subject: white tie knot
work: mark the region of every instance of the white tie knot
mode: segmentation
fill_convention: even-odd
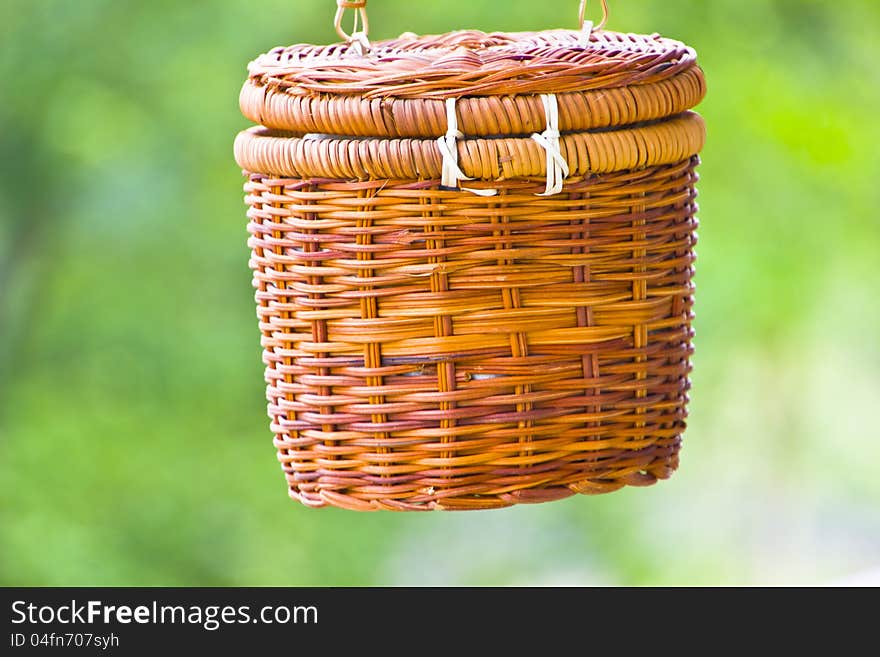
[[[558,124],[558,104],[555,94],[542,94],[541,96],[546,118],[546,129],[541,133],[534,133],[532,137],[546,152],[546,166],[547,178],[545,191],[538,195],[547,196],[558,194],[562,191],[564,180],[569,174],[569,166],[561,154],[560,145],[560,134]]]
[[[465,136],[458,128],[455,108],[456,98],[447,98],[445,102],[447,125],[446,136],[438,137],[436,141],[442,157],[442,165],[441,184],[444,188],[453,189],[458,188],[459,180],[472,180],[472,178],[465,175],[458,164],[457,140]],[[497,190],[483,189],[460,188],[480,196],[493,196],[497,194]]]
[[[349,45],[353,48],[357,55],[362,57],[371,52],[371,45],[366,33],[363,31],[357,31],[352,33],[349,39]]]

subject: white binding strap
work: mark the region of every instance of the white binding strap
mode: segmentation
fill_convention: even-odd
[[[541,97],[545,112],[547,127],[542,133],[534,133],[530,137],[546,150],[546,162],[547,178],[545,192],[536,195],[548,196],[557,194],[561,192],[565,178],[569,175],[569,168],[560,151],[560,135],[558,127],[558,106],[555,94],[542,94]]]
[[[593,21],[585,20],[582,26],[579,38],[579,45],[584,48],[588,47],[590,39],[593,29]]]
[[[458,165],[457,140],[464,136],[457,126],[457,118],[455,108],[457,98],[447,98],[445,102],[447,125],[447,131],[445,135],[437,139],[437,143],[442,156],[442,168],[441,185],[446,188],[457,188],[460,180],[472,180],[472,178],[465,175]],[[493,196],[497,194],[497,190],[489,189],[460,188],[480,196]]]

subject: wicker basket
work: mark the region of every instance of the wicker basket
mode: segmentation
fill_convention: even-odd
[[[279,47],[253,61],[240,97],[243,114],[260,125],[238,134],[234,156],[247,175],[246,201],[271,427],[291,497],[311,507],[330,505],[357,510],[487,509],[654,484],[676,470],[689,388],[697,166],[705,130],[699,115],[690,112],[706,91],[693,49],[670,39],[604,31],[585,24],[582,29],[510,34],[470,31],[369,43],[364,28],[337,45]],[[365,0],[339,0],[338,18],[349,8],[365,17]]]

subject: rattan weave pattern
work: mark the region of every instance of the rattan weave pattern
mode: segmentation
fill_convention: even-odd
[[[270,178],[255,173],[246,185],[251,249],[273,431],[292,497],[314,507],[329,504],[354,509],[489,508],[653,483],[676,469],[690,370],[695,158],[677,164],[569,180],[562,195],[536,201],[542,180],[500,182],[501,195],[486,199],[438,189],[434,182],[381,180],[359,182]]]

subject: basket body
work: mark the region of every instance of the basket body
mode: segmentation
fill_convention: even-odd
[[[290,97],[284,126],[247,130],[236,143],[236,157],[245,170],[252,266],[266,371],[268,410],[276,448],[292,497],[307,505],[364,510],[486,509],[652,484],[675,471],[685,419],[690,366],[697,152],[702,144],[703,122],[680,107],[668,121],[648,122],[638,116],[603,120],[625,124],[618,129],[587,127],[563,135],[561,149],[570,170],[560,193],[543,196],[547,166],[541,146],[522,134],[535,124],[498,137],[498,125],[482,128],[488,137],[459,144],[459,161],[472,189],[493,189],[493,197],[441,186],[441,160],[430,138],[445,131],[442,120],[378,121],[349,130],[371,139],[307,137],[289,107],[309,105],[309,120],[320,122],[315,106],[351,103],[361,118],[375,104],[360,91],[349,97],[296,89],[274,92]],[[480,133],[479,111],[493,117],[505,102],[494,96],[467,98],[479,108],[462,116],[462,127]],[[564,125],[603,123],[589,89],[572,92],[589,111],[569,110]],[[659,115],[678,104],[694,104],[666,91],[652,111]],[[281,111],[263,86],[260,119]],[[314,128],[339,130],[340,117],[331,113]],[[534,97],[524,93],[507,106],[534,107]],[[242,95],[242,107],[253,110],[254,97]],[[515,112],[523,124],[541,123],[535,118]],[[438,107],[428,102],[421,110],[433,117]],[[702,98],[702,76],[691,93]],[[612,84],[613,93],[635,97]]]

